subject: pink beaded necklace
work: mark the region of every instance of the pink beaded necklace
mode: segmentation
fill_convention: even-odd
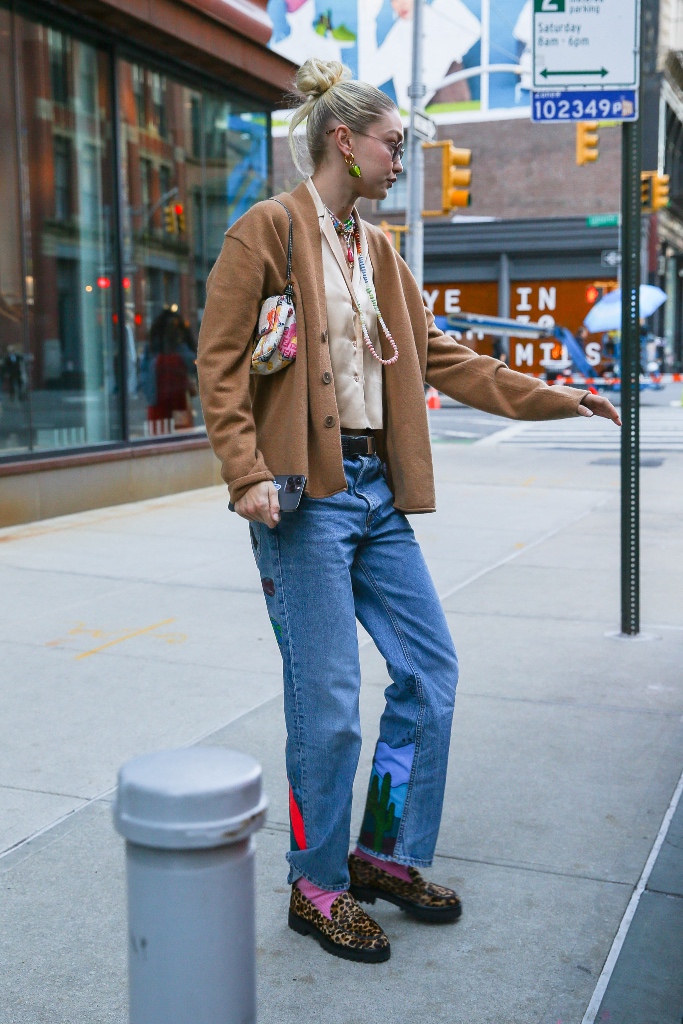
[[[396,344],[384,321],[377,302],[376,294],[369,282],[364,259],[361,248],[361,238],[358,224],[352,214],[345,222],[340,221],[329,208],[325,207],[330,216],[335,229],[341,241],[343,237],[346,253],[346,258],[352,273],[354,262],[353,242],[355,242],[359,265],[368,295],[383,332],[393,349],[394,354],[391,358],[386,360],[377,354],[370,337],[365,316],[354,292],[353,297],[359,317],[364,341],[372,355],[376,359],[383,365],[392,365],[398,360],[399,354]]]

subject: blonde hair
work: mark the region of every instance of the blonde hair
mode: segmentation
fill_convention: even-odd
[[[317,58],[310,58],[299,68],[296,77],[294,98],[300,102],[291,119],[289,129],[289,145],[295,164],[304,174],[310,169],[304,166],[307,156],[315,169],[323,159],[326,143],[325,132],[331,121],[335,120],[346,125],[353,131],[363,133],[386,113],[397,110],[396,104],[382,91],[367,83],[351,80],[352,73],[349,68],[337,61],[324,61]],[[300,135],[295,135],[296,128],[305,122],[306,131],[306,147],[299,146]]]

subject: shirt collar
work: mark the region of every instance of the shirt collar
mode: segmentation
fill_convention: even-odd
[[[319,220],[319,221],[323,222],[326,216],[326,210],[321,198],[313,182],[311,177],[308,177],[305,182],[315,205]]]

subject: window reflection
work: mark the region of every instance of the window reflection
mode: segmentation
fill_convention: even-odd
[[[240,110],[223,98],[188,87],[170,77],[124,61],[118,66],[122,117],[122,179],[125,183],[124,246],[126,331],[135,360],[136,387],[130,395],[130,427],[133,437],[203,429],[196,383],[196,341],[203,311],[206,277],[221,248],[226,228],[255,202],[267,195],[267,116]]]
[[[16,146],[12,144],[17,138],[14,86],[11,73],[12,65],[11,15],[0,8],[0,137],[4,140],[0,148],[0,180],[3,186],[2,227],[0,234],[0,449],[9,454],[25,451],[30,445],[30,413],[28,397],[28,362],[25,344],[24,301],[23,293],[19,207],[19,169]]]
[[[24,159],[29,190],[28,256],[33,284],[33,300],[30,311],[32,447],[55,448],[112,441],[120,437],[120,392],[113,277],[115,265],[111,162],[111,110],[106,54],[61,32],[18,17],[17,28],[20,86],[26,123]]]
[[[203,311],[206,279],[222,245],[225,230],[255,202],[268,195],[268,115],[244,102],[194,88],[142,63],[117,62],[121,146],[119,167],[114,167],[110,54],[68,33],[0,8],[0,179],[3,184],[3,225],[0,234],[0,453],[8,454],[121,441],[125,408],[131,438],[203,429],[196,383],[196,341]],[[119,226],[114,199],[118,191],[124,199]],[[120,283],[124,308],[117,308]]]

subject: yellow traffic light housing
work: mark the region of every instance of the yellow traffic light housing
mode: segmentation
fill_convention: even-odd
[[[174,212],[176,216],[177,229],[179,234],[185,234],[185,216],[183,204],[177,203],[174,208]]]
[[[423,216],[446,216],[454,209],[468,207],[471,203],[471,192],[472,172],[470,168],[472,157],[472,150],[454,147],[452,140],[441,140],[437,142],[423,142],[423,149],[441,148],[442,154],[442,208],[438,210],[423,210]]]
[[[670,199],[669,190],[670,176],[657,174],[653,174],[651,187],[652,191],[652,200],[651,204],[654,212],[665,208],[669,205]]]
[[[401,234],[407,233],[409,229],[407,225],[401,225],[391,224],[384,219],[379,226],[391,242],[396,251],[400,252],[400,238]]]
[[[599,156],[599,139],[598,126],[597,122],[579,122],[576,126],[576,160],[577,166],[582,166],[597,161]]]
[[[443,210],[449,212],[455,208],[461,208],[471,206],[471,196],[470,189],[472,178],[472,172],[470,168],[472,155],[471,150],[458,148],[449,143],[448,148],[444,148],[443,155]]]
[[[654,172],[641,172],[641,213],[651,213],[653,210],[653,186]]]
[[[176,230],[176,216],[173,204],[169,204],[164,207],[164,228],[166,233],[171,234],[175,234]]]

